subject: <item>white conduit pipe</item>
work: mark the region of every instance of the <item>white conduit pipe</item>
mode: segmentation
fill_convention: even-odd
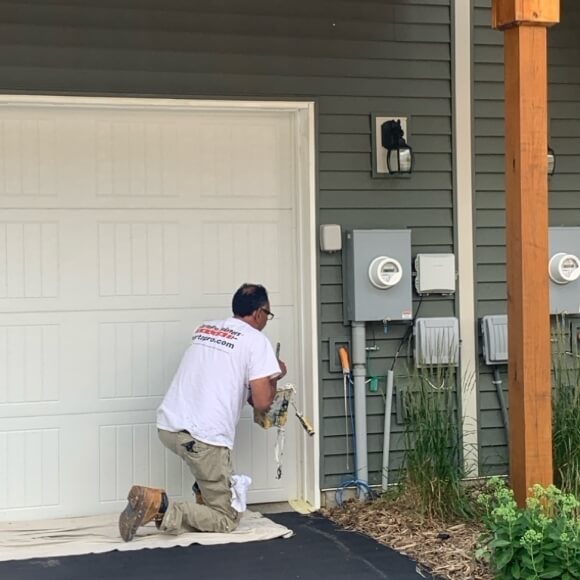
[[[352,339],[353,351],[352,355],[355,422],[355,439],[356,461],[355,467],[356,471],[355,476],[359,481],[368,482],[367,434],[366,395],[366,334],[365,323],[356,322],[352,322]]]
[[[393,370],[388,370],[387,377],[387,382],[384,425],[383,458],[382,467],[382,490],[386,492],[389,482],[389,469],[390,449],[391,427],[391,421],[392,405],[394,382],[394,374]]]

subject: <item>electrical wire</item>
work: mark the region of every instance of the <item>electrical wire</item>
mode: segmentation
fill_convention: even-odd
[[[412,334],[413,328],[419,314],[423,301],[423,295],[421,295],[417,309],[413,318],[409,326],[403,336],[399,344],[392,363],[391,371],[394,371],[400,351],[402,347],[405,342],[409,341]]]
[[[356,477],[357,462],[355,429],[354,412],[352,409],[353,402],[352,401],[352,395],[347,399],[349,400],[348,411],[351,421],[352,445],[354,457],[354,464],[355,472],[352,477],[338,486],[335,492],[335,500],[338,506],[342,506],[344,502],[344,491],[348,488],[354,487],[359,494],[364,493],[369,500],[379,496],[370,486],[368,482],[361,480]],[[406,342],[410,340],[415,322],[419,314],[423,301],[423,295],[421,295],[415,314],[403,336],[399,344],[390,371],[394,371],[395,366],[402,347]],[[347,378],[350,385],[354,384],[349,375]],[[373,329],[373,340],[376,345],[376,340],[374,336],[374,327]],[[368,353],[367,355],[367,369],[368,367]]]

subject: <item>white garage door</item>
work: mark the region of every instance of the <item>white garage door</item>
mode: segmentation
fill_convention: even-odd
[[[16,519],[100,513],[119,510],[133,482],[165,487],[172,497],[191,497],[191,478],[180,462],[157,442],[154,413],[195,327],[201,320],[229,315],[232,292],[245,280],[265,283],[276,317],[266,330],[272,341],[282,342],[282,357],[288,361],[290,382],[294,380],[297,343],[295,227],[295,151],[293,120],[290,112],[221,111],[83,106],[11,105],[0,108],[0,362],[0,518]],[[236,450],[236,471],[253,476],[251,501],[283,501],[296,494],[296,449],[292,421],[287,441],[284,478],[277,480],[273,451],[275,435],[252,424],[248,407],[239,429]]]

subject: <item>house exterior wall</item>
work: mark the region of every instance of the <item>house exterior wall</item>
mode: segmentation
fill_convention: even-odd
[[[413,255],[419,252],[454,252],[452,156],[451,0],[263,0],[195,2],[181,0],[0,0],[0,92],[11,93],[315,100],[317,108],[318,223],[338,223],[344,228],[412,228]],[[346,472],[343,388],[341,374],[329,371],[329,340],[350,334],[342,319],[341,256],[319,255],[321,436],[322,488],[340,485]],[[372,179],[370,114],[374,112],[410,116],[410,141],[416,154],[416,171],[409,179]],[[384,399],[380,392],[368,396],[368,438],[370,482],[381,482]],[[407,326],[391,324],[386,335],[382,324],[369,327],[369,345],[376,344],[380,350],[370,353],[370,374],[385,375]],[[451,316],[455,314],[454,299],[432,297],[422,301],[421,316]],[[394,420],[392,467],[400,465],[402,445],[401,426]]]
[[[503,33],[491,29],[491,0],[474,0],[474,108],[476,247],[477,285],[477,318],[490,314],[505,314],[507,310],[506,293],[504,145],[504,104]],[[556,173],[549,181],[550,226],[580,226],[580,203],[578,182],[580,145],[580,41],[577,33],[580,22],[580,5],[572,0],[561,0],[561,23],[548,31],[549,101],[549,142],[556,152],[557,159]],[[508,453],[500,409],[490,370],[480,358],[479,375],[480,428],[480,460],[482,473],[508,473]],[[501,372],[507,402],[507,368],[503,366]]]

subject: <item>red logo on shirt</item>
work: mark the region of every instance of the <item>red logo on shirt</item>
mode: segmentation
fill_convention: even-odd
[[[237,340],[241,333],[225,327],[221,328],[210,324],[204,324],[197,328],[192,338],[193,342],[215,347],[224,347],[228,349],[234,349],[235,345],[233,341]]]
[[[213,336],[231,340],[236,340],[240,333],[231,330],[226,328],[220,328],[210,325],[201,325],[196,331],[196,335],[197,333]]]

